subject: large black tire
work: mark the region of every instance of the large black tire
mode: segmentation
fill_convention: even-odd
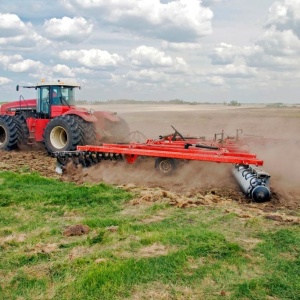
[[[129,126],[125,120],[120,117],[119,116],[119,121],[114,122],[107,120],[105,120],[105,126],[104,131],[109,133],[108,139],[113,142],[122,142],[124,143],[129,142],[130,129]]]
[[[87,122],[84,120],[80,118],[78,118],[80,125],[82,129],[82,144],[85,145],[96,145],[96,133],[95,124],[91,122]]]
[[[7,151],[15,149],[17,147],[19,140],[20,131],[20,127],[18,123],[14,118],[14,117],[6,115],[2,115],[1,117],[0,115],[0,150],[7,150]]]
[[[69,151],[76,150],[77,145],[82,145],[84,141],[84,134],[81,121],[82,119],[77,116],[71,115],[65,115],[52,119],[48,124],[44,132],[44,140],[45,146],[48,152],[51,153],[58,151]]]
[[[19,146],[22,145],[27,145],[29,136],[29,131],[25,117],[22,115],[17,115],[14,117],[16,121],[19,125],[20,130],[19,137]]]

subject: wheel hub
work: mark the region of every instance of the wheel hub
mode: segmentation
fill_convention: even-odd
[[[6,138],[6,133],[5,129],[1,126],[0,127],[0,145],[1,145],[5,142]]]
[[[61,149],[67,144],[68,140],[68,136],[66,131],[63,127],[59,126],[55,126],[57,127],[53,128],[50,134],[50,140],[52,145],[57,149]]]
[[[167,173],[171,172],[172,168],[172,166],[170,162],[171,161],[165,160],[164,160],[160,162],[159,167],[161,171],[161,172],[166,173]]]

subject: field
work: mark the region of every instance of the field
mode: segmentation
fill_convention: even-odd
[[[176,175],[168,178],[159,177],[153,167],[153,161],[144,160],[133,166],[106,162],[90,169],[69,170],[68,174],[61,176],[54,172],[55,160],[49,157],[40,149],[27,149],[22,152],[0,152],[0,254],[0,299],[299,299],[300,291],[300,213],[299,208],[300,198],[299,175],[300,107],[267,108],[263,106],[228,107],[215,105],[119,105],[113,106],[100,105],[92,109],[117,111],[129,124],[132,130],[141,132],[133,135],[134,139],[154,138],[172,132],[171,124],[185,135],[211,137],[222,130],[233,137],[237,129],[243,129],[245,134],[252,134],[269,138],[269,142],[252,146],[251,150],[265,161],[264,169],[271,174],[272,200],[266,203],[253,203],[242,194],[230,174],[230,166],[210,163],[194,163],[183,166]]]

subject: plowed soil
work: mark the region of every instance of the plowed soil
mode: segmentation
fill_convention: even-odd
[[[22,151],[0,152],[0,169],[25,173],[35,171],[44,176],[66,181],[72,181],[79,184],[85,182],[104,182],[120,186],[136,194],[136,198],[131,201],[132,205],[149,202],[166,201],[181,208],[202,205],[223,206],[230,207],[230,203],[238,203],[241,209],[235,213],[262,214],[271,219],[289,222],[298,222],[300,198],[300,162],[299,157],[300,135],[300,107],[276,108],[270,108],[253,106],[233,108],[213,105],[202,105],[190,106],[186,105],[168,106],[159,105],[155,106],[141,105],[114,106],[110,108],[102,105],[92,108],[96,110],[113,110],[118,112],[129,124],[132,131],[138,131],[144,133],[132,135],[133,141],[143,141],[147,138],[156,138],[160,135],[172,133],[171,125],[175,126],[183,135],[212,137],[223,129],[226,135],[235,136],[236,130],[242,128],[244,133],[257,135],[264,138],[257,138],[255,143],[251,145],[251,152],[256,153],[260,159],[264,160],[264,169],[271,174],[271,184],[272,196],[271,201],[264,203],[253,203],[243,195],[232,176],[231,171],[232,165],[198,162],[183,164],[173,176],[167,177],[160,176],[154,169],[154,159],[141,159],[134,165],[129,165],[124,162],[113,162],[107,161],[87,169],[68,167],[68,173],[61,175],[55,173],[56,159],[49,157],[45,151],[34,147]]]

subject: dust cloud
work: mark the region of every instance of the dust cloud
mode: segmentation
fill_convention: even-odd
[[[223,165],[215,163],[195,162],[190,162],[179,164],[174,174],[170,176],[165,176],[159,173],[155,168],[155,159],[149,158],[144,159],[140,158],[135,164],[131,165],[124,161],[120,162],[108,162],[106,161],[87,169],[83,170],[82,169],[84,180],[88,181],[97,182],[102,181],[107,183],[120,185],[133,184],[141,186],[154,187],[161,187],[178,193],[196,189],[210,188],[217,187],[217,188],[228,187],[235,188],[235,183],[233,179],[230,175],[230,166]]]

